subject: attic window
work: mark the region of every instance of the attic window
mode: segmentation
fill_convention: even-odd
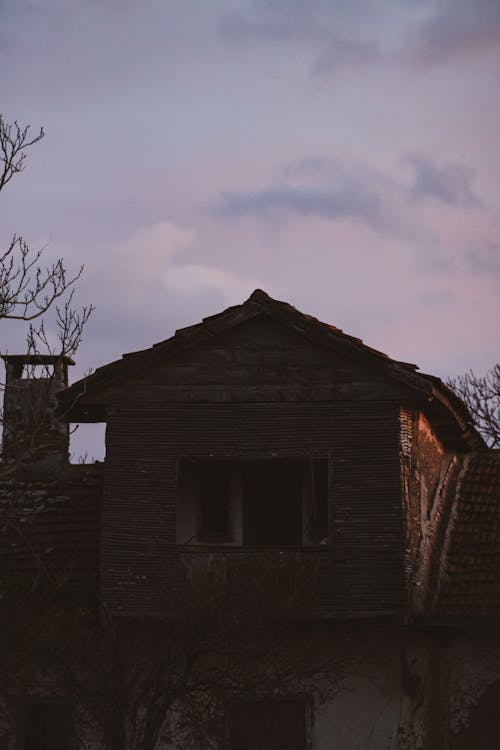
[[[301,461],[266,460],[259,462],[251,462],[243,468],[243,508],[244,544],[251,546],[275,546],[298,545],[302,544],[302,506],[303,466]]]
[[[230,473],[226,464],[216,462],[205,466],[203,472],[199,513],[199,521],[197,537],[201,541],[211,542],[224,541],[230,539],[230,506],[231,502],[230,491]]]
[[[246,460],[216,459],[183,460],[180,469],[179,497],[177,512],[177,539],[178,543],[225,544],[254,547],[298,546],[323,542],[327,536],[328,476],[326,459],[288,458],[267,458]]]

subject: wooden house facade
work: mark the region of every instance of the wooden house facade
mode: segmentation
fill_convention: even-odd
[[[480,737],[500,743],[499,718],[482,718],[474,729],[474,707],[490,689],[490,701],[500,700],[500,648],[497,641],[500,612],[500,462],[498,452],[487,450],[461,400],[436,377],[419,373],[416,365],[395,361],[348,335],[256,290],[245,303],[208,318],[143,351],[131,353],[58,392],[59,415],[66,423],[106,422],[106,458],[103,466],[50,468],[22,479],[36,508],[20,540],[6,532],[3,553],[5,582],[29,569],[32,550],[68,589],[95,589],[112,617],[144,620],[173,617],[199,580],[206,595],[232,594],[225,602],[251,597],[274,618],[281,598],[294,608],[286,615],[300,622],[304,644],[321,622],[321,638],[347,638],[353,657],[372,639],[379,659],[355,666],[346,678],[347,689],[320,705],[312,699],[276,692],[230,703],[222,746],[236,750],[356,750],[360,748],[480,748]],[[7,499],[22,480],[1,480],[0,494]]]

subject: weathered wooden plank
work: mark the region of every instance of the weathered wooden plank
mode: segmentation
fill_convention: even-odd
[[[348,566],[343,568],[340,580],[338,569],[322,570],[321,595],[322,608],[330,601],[330,615],[335,616],[340,612],[354,613],[360,608],[372,611],[395,611],[403,604],[404,591],[399,453],[399,408],[391,403],[293,403],[218,404],[122,404],[110,413],[106,475],[104,530],[104,588],[109,605],[122,611],[142,609],[145,597],[159,608],[168,598],[168,586],[179,586],[175,565],[168,568],[172,553],[176,553],[175,530],[178,460],[187,456],[233,458],[237,460],[259,456],[309,456],[312,448],[315,456],[332,456],[333,472],[330,500],[334,507],[328,552],[349,558]]]

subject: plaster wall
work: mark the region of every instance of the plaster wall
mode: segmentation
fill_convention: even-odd
[[[354,625],[326,630],[312,647],[309,641],[301,641],[303,649],[313,648],[312,654],[320,652],[331,658],[332,672],[330,680],[312,680],[301,685],[306,702],[307,750],[470,750],[490,750],[500,746],[500,725],[498,707],[500,696],[500,652],[497,635],[471,631],[462,633],[409,631],[373,625],[357,629]],[[4,700],[0,712],[0,745],[8,750],[16,750],[19,729]],[[46,675],[41,679],[35,675],[22,692],[26,696],[43,698],[61,694],[57,684]],[[88,750],[102,750],[81,713],[76,719]],[[281,700],[292,695],[274,690],[271,694],[264,692],[239,697],[251,700]],[[160,744],[156,750],[184,750],[181,745]],[[210,750],[223,750],[223,746],[210,745]]]
[[[451,750],[465,750],[469,747],[480,750],[500,747],[500,641],[496,632],[484,633],[479,632],[472,634],[459,634],[452,639],[449,649],[449,683],[450,687],[449,702],[451,739],[450,746]]]
[[[336,698],[317,709],[313,720],[312,743],[311,750],[359,750],[363,748],[377,750],[391,750],[398,747],[398,734],[401,706],[401,693],[396,664],[390,662],[375,669],[367,670],[366,674],[348,678],[345,682],[342,690]]]

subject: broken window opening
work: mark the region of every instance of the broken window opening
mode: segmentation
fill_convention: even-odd
[[[230,527],[230,473],[227,466],[219,463],[206,464],[203,471],[198,531],[197,536],[200,541],[212,542],[225,541],[231,538]]]
[[[328,469],[326,459],[309,459],[301,458],[268,458],[241,460],[219,459],[186,460],[181,461],[177,518],[177,538],[180,543],[216,543],[255,547],[297,546],[326,543],[328,535]]]
[[[55,379],[55,369],[53,364],[25,364],[22,368],[20,377],[25,380],[51,379]]]
[[[284,546],[293,545],[298,546],[302,544],[302,492],[303,466],[302,462],[277,460],[251,462],[243,467],[243,508],[244,544],[250,546]]]

